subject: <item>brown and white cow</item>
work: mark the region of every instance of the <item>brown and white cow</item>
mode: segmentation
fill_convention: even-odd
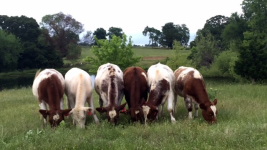
[[[65,91],[68,101],[68,107],[72,109],[69,114],[72,115],[74,125],[79,126],[77,127],[83,128],[85,127],[86,117],[87,112],[90,111],[93,115],[94,119],[96,123],[100,123],[95,113],[94,109],[93,94],[92,96],[93,91],[93,87],[90,75],[88,73],[81,69],[77,68],[71,68],[65,75],[65,80],[66,86]],[[90,107],[85,107],[85,106],[86,101]]]
[[[100,107],[96,108],[98,112],[102,113],[106,112],[106,118],[107,116],[109,122],[114,123],[116,124],[119,117],[119,112],[125,107],[126,103],[125,103],[121,105],[120,106],[124,93],[123,72],[121,70],[117,65],[109,63],[101,65],[98,69],[97,74],[95,78],[95,89],[97,93],[99,96],[99,101]]]
[[[49,117],[49,121],[52,128],[53,127],[58,126],[61,121],[64,120],[64,115],[69,113],[70,109],[63,110],[63,99],[65,84],[64,78],[63,78],[62,74],[57,71],[53,69],[46,69],[42,71],[38,70],[36,73],[34,81],[32,86],[32,90],[33,94],[39,101],[40,110],[39,111],[42,115],[44,119],[44,124],[46,124],[46,120],[48,114]],[[47,108],[47,103],[49,107],[49,111]]]
[[[180,96],[184,98],[185,104],[188,110],[189,114],[189,118],[192,119],[192,101],[196,104],[194,105],[195,111],[195,117],[199,116],[198,115],[198,107],[199,105],[202,110],[202,115],[207,122],[212,123],[217,121],[216,117],[217,113],[216,106],[214,106],[218,103],[216,98],[212,103],[209,99],[206,89],[203,77],[202,76],[198,70],[194,69],[195,68],[181,66],[174,72],[175,76],[175,92]]]
[[[164,65],[159,63],[154,65],[153,65],[149,68],[147,73],[148,77],[148,84],[150,88],[149,97],[147,103],[142,106],[145,119],[145,123],[147,119],[148,119],[153,121],[161,115],[163,114],[163,107],[166,101],[168,101],[168,106],[167,108],[169,112],[171,117],[171,121],[174,122],[176,121],[173,115],[174,115],[176,104],[176,102],[174,98],[174,74],[172,70],[166,65]],[[160,114],[159,112],[159,106],[162,106]]]
[[[145,71],[140,67],[129,67],[124,70],[123,78],[124,82],[124,88],[125,98],[127,102],[128,106],[128,114],[130,114],[132,122],[133,121],[143,121],[144,119],[144,117],[142,109],[142,103],[143,103],[147,100],[148,92],[147,75]]]

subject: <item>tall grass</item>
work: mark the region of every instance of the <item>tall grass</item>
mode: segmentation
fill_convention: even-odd
[[[165,108],[164,115],[158,120],[147,125],[129,122],[129,117],[123,114],[120,115],[119,125],[113,126],[106,122],[105,115],[97,114],[101,121],[101,125],[96,125],[91,116],[87,117],[86,129],[76,129],[72,124],[71,118],[67,118],[58,128],[52,130],[49,126],[43,127],[38,110],[39,108],[37,100],[33,96],[31,92],[31,88],[27,87],[18,89],[4,90],[0,92],[0,149],[97,149],[223,149],[267,149],[267,111],[266,107],[267,87],[262,85],[240,84],[228,82],[220,82],[207,79],[206,83],[208,91],[216,91],[213,96],[218,99],[217,110],[218,108],[218,123],[214,125],[208,125],[201,116],[190,121],[187,117],[188,115],[181,97],[179,97],[176,116],[177,123],[171,124],[170,117]],[[97,94],[94,92],[95,107],[99,107]]]

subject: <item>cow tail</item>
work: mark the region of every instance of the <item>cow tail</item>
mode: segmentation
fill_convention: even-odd
[[[41,70],[40,68],[39,71],[38,69],[35,75],[34,79],[40,74]]]

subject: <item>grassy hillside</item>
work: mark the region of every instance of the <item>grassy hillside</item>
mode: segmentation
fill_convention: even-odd
[[[229,149],[267,149],[267,116],[267,107],[266,95],[267,87],[260,85],[240,84],[225,82],[212,81],[206,80],[207,88],[212,95],[218,99],[217,110],[218,108],[218,123],[214,125],[208,125],[201,116],[192,120],[188,120],[186,111],[183,100],[179,97],[177,109],[178,111],[175,115],[177,122],[173,124],[170,121],[170,116],[165,110],[163,115],[158,121],[145,125],[137,123],[133,124],[128,121],[129,117],[123,114],[120,115],[119,125],[113,126],[106,122],[104,115],[97,114],[101,121],[101,125],[95,125],[91,115],[87,117],[86,129],[76,129],[72,124],[71,118],[66,119],[65,123],[56,129],[52,129],[48,126],[43,128],[40,118],[38,102],[34,98],[29,87],[18,89],[4,90],[0,92],[0,149],[26,149],[28,150],[35,149],[121,149],[210,149],[222,150]],[[95,107],[99,106],[96,93],[94,92]]]

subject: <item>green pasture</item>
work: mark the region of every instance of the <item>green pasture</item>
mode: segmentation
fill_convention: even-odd
[[[97,114],[101,121],[101,125],[96,125],[91,115],[87,117],[86,129],[78,129],[73,126],[71,118],[67,118],[61,126],[55,129],[51,129],[50,126],[43,127],[38,110],[39,108],[37,100],[33,96],[30,87],[16,89],[4,90],[0,92],[0,149],[20,149],[24,150],[39,149],[118,149],[188,149],[214,149],[218,150],[233,149],[267,149],[267,103],[266,99],[267,95],[267,86],[262,85],[240,84],[225,81],[206,80],[207,88],[212,98],[217,98],[218,102],[217,106],[218,112],[218,123],[213,125],[208,125],[201,116],[192,120],[187,119],[188,115],[181,97],[178,98],[177,112],[175,115],[176,123],[171,123],[169,114],[166,110],[166,103],[165,108],[164,115],[158,120],[147,125],[129,122],[129,117],[121,113],[119,122],[117,126],[113,126],[106,122],[104,115]],[[95,107],[99,107],[97,94],[94,91],[94,97]]]

